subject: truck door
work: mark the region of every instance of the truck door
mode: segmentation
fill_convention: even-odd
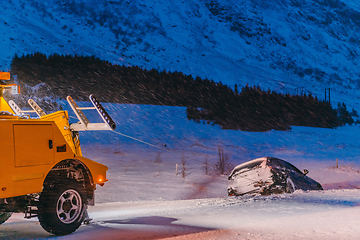
[[[51,124],[42,124],[22,125],[14,124],[14,153],[15,167],[22,167],[53,164],[54,160],[53,131],[53,128]]]

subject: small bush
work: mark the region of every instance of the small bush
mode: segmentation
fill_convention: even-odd
[[[209,160],[208,162],[208,157],[206,157],[204,162],[204,166],[203,167],[206,175],[209,175],[210,167]]]
[[[182,169],[181,174],[182,172],[182,177],[185,178],[186,174],[186,168],[187,168],[186,164],[187,164],[186,158],[183,153],[182,155],[181,161],[182,165]]]
[[[156,156],[155,161],[154,159],[154,163],[161,163],[162,161],[161,153],[158,153]]]
[[[219,157],[218,161],[215,166],[215,170],[217,174],[223,175],[228,173],[231,169],[232,164],[230,158],[229,159],[229,154],[225,153],[224,152],[223,148],[220,146],[218,146],[218,153]]]

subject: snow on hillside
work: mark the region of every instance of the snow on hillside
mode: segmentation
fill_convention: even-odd
[[[331,88],[333,105],[342,102],[358,100],[357,90],[359,85],[358,70],[359,8],[357,2],[353,0],[317,1],[272,1],[271,4],[260,0],[227,1],[199,0],[170,2],[162,0],[112,1],[55,0],[49,1],[6,0],[2,2],[3,9],[0,19],[0,28],[4,34],[0,38],[3,48],[0,64],[1,70],[10,70],[11,59],[15,54],[19,55],[40,52],[47,54],[61,54],[94,55],[102,59],[115,63],[169,71],[180,71],[191,75],[223,82],[232,86],[236,83],[240,86],[258,84],[264,89],[270,88],[278,91],[291,93],[310,92],[324,100],[324,88]]]

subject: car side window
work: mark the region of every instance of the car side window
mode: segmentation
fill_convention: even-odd
[[[283,165],[287,167],[286,168],[293,172],[300,173],[298,174],[303,174],[300,170],[293,165],[287,162],[283,161],[281,161],[285,164]]]
[[[273,158],[272,158],[268,160],[268,165],[273,168],[281,170],[285,170],[285,166],[284,166],[280,163],[279,159]]]
[[[274,168],[284,171],[288,171],[295,172],[299,174],[302,174],[302,172],[294,166],[291,164],[285,161],[275,158],[271,158],[270,163],[269,165]]]

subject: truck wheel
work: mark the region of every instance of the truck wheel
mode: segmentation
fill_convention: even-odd
[[[84,187],[75,181],[68,181],[50,188],[45,188],[39,198],[38,213],[38,218],[41,225],[47,232],[57,235],[64,235],[72,233],[80,226],[84,219],[84,213],[86,209],[86,196]]]
[[[5,222],[11,217],[12,213],[10,212],[0,212],[0,224],[4,223]]]

